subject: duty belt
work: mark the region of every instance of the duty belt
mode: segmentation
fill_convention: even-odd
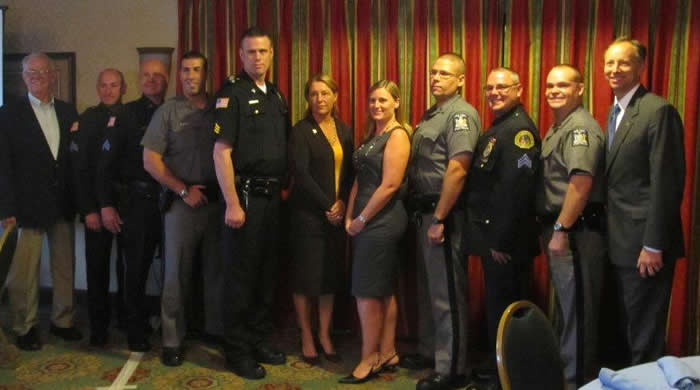
[[[238,175],[235,180],[236,183],[236,187],[246,195],[254,195],[270,197],[280,190],[280,181],[278,177],[252,176],[244,176]]]
[[[601,231],[605,231],[606,227],[606,219],[605,221],[606,213],[604,203],[595,202],[587,204],[582,213],[576,221],[570,228],[572,230],[582,230],[584,227],[592,230]],[[537,216],[539,221],[543,225],[553,224],[557,219],[560,212]]]
[[[140,180],[131,180],[127,185],[129,192],[130,192],[149,198],[158,199],[161,186],[156,182],[144,181]]]
[[[411,212],[416,213],[432,213],[435,209],[439,200],[440,196],[439,194],[412,194],[408,199],[408,207]]]

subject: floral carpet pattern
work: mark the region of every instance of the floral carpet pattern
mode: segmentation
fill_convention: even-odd
[[[339,389],[373,389],[380,390],[413,389],[418,378],[426,374],[409,372],[403,369],[391,374],[384,374],[362,385],[342,385],[337,382],[339,378],[348,374],[359,358],[358,353],[359,341],[354,338],[337,343],[338,352],[348,351],[340,365],[322,360],[319,366],[311,366],[300,360],[295,329],[283,331],[277,343],[288,355],[287,363],[279,366],[264,365],[268,375],[263,379],[255,381],[242,379],[225,369],[225,362],[217,348],[197,342],[186,343],[185,362],[182,366],[173,368],[162,365],[159,358],[160,350],[157,344],[152,352],[145,354],[126,384],[140,390],[158,389],[177,390],[259,389],[264,390]],[[0,368],[0,390],[81,390],[110,389],[130,355],[121,334],[115,331],[114,342],[104,349],[91,348],[85,340],[78,343],[68,343],[51,336],[45,330],[41,335],[44,343],[41,352],[29,352],[21,351],[15,368]]]

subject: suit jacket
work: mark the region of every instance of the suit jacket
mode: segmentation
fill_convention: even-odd
[[[57,158],[54,158],[28,98],[25,96],[14,101],[7,102],[0,110],[0,218],[16,217],[19,227],[44,228],[51,226],[61,218],[69,220],[74,216],[70,184],[71,174],[69,157],[70,133],[71,126],[78,118],[75,108],[68,103],[55,99],[54,104],[60,131],[60,140]]]
[[[680,212],[680,206],[683,195],[685,168],[683,140],[683,126],[677,110],[665,100],[640,86],[633,96],[616,131],[611,148],[606,153],[606,169],[609,247],[611,260],[615,265],[635,267],[641,248],[646,246],[662,250],[665,263],[684,254]],[[606,134],[606,145],[610,134]]]
[[[324,212],[328,210],[336,200],[335,189],[335,178],[334,155],[331,147],[318,124],[311,118],[304,118],[295,125],[291,133],[290,148],[294,184],[290,196],[290,205],[293,210],[303,213],[314,220],[304,221],[320,227],[326,219]],[[339,140],[343,149],[343,159],[340,178],[339,198],[347,202],[348,195],[353,181],[352,169],[353,135],[349,127],[336,119],[335,123]],[[307,229],[312,227],[306,225],[302,225]]]

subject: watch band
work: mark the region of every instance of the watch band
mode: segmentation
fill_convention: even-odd
[[[433,215],[431,218],[431,223],[432,225],[439,224],[443,224],[444,222],[444,220],[439,219],[435,216]]]

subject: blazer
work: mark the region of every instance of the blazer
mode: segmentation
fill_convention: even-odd
[[[320,127],[313,118],[307,117],[302,119],[293,127],[290,139],[290,148],[292,175],[294,182],[290,196],[290,206],[294,209],[315,215],[320,220],[326,220],[324,212],[330,209],[336,200],[335,191],[335,178],[334,155],[331,147]],[[347,201],[354,177],[352,173],[353,135],[349,127],[335,118],[335,123],[338,135],[343,151],[343,159],[340,178],[339,198]]]
[[[680,212],[680,206],[683,196],[685,173],[685,165],[683,141],[683,125],[677,110],[665,100],[640,86],[633,96],[616,131],[611,148],[606,151],[607,208],[610,258],[614,265],[634,267],[642,247],[646,246],[662,250],[665,263],[683,255],[684,251]],[[606,132],[606,146],[610,136]]]
[[[16,217],[19,227],[40,228],[48,228],[62,218],[70,221],[74,215],[74,211],[71,192],[71,176],[69,152],[69,146],[71,142],[71,127],[78,117],[74,106],[54,98],[54,105],[60,129],[60,140],[57,158],[54,158],[28,98],[25,96],[14,101],[7,102],[0,110],[0,218]]]

